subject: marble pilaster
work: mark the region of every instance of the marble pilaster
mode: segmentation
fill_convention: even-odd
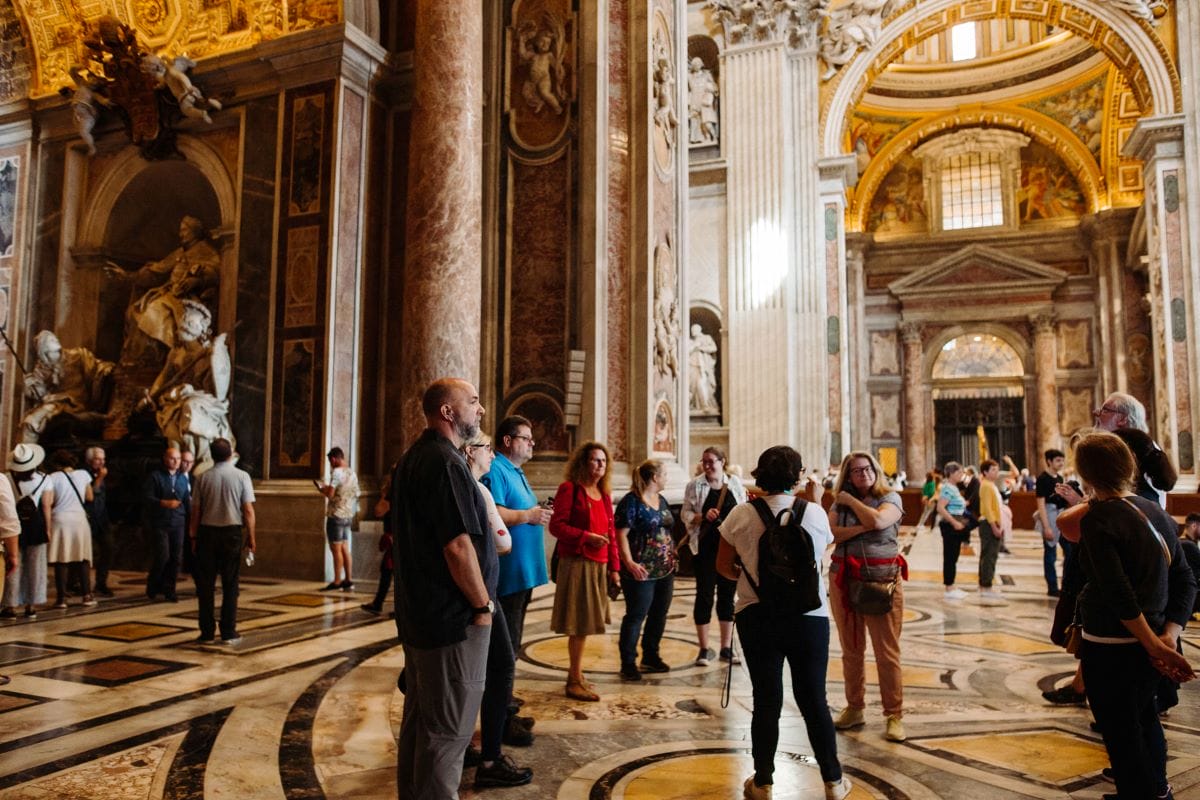
[[[866,252],[870,239],[870,235],[858,233],[845,235],[845,266],[847,306],[847,328],[846,332],[847,354],[852,371],[849,377],[850,385],[851,413],[850,434],[851,446],[856,449],[866,444],[872,436],[871,425],[871,411],[868,394],[868,381],[870,373],[870,337],[866,325],[866,285],[865,266]]]
[[[1196,324],[1196,304],[1200,299],[1187,222],[1189,214],[1186,191],[1184,115],[1146,118],[1139,123],[1122,153],[1141,159],[1144,165],[1145,203],[1154,359],[1154,379],[1157,401],[1155,434],[1184,479],[1181,489],[1195,487],[1194,431],[1200,416],[1194,402],[1197,390],[1194,365],[1197,353]]]
[[[862,404],[852,391],[849,327],[850,323],[848,261],[844,223],[847,188],[853,185],[858,174],[855,156],[822,159],[819,164],[821,206],[823,210],[823,229],[825,292],[827,313],[825,343],[827,356],[828,384],[828,412],[830,444],[829,463],[839,463],[843,455],[855,445],[851,424],[858,406]],[[865,443],[870,433],[864,430],[859,433],[859,441]],[[865,353],[859,349],[855,363],[863,363]],[[860,346],[866,341],[864,337],[857,340],[856,345]]]
[[[904,423],[904,447],[905,459],[904,468],[909,476],[915,480],[926,471],[926,441],[929,422],[924,412],[923,383],[923,346],[921,326],[917,323],[907,322],[900,325],[903,353]]]
[[[26,306],[13,300],[22,296],[31,280],[26,231],[31,230],[30,220],[35,216],[29,202],[33,195],[28,190],[33,164],[31,160],[34,128],[28,119],[13,120],[0,128],[0,171],[6,176],[0,192],[11,195],[0,199],[6,209],[11,209],[12,217],[7,220],[8,231],[0,234],[0,327],[18,340],[14,344],[20,348],[24,343],[18,335],[24,324],[22,311]],[[15,429],[14,418],[19,418],[21,410],[21,374],[13,354],[7,347],[0,346],[0,451],[7,453],[12,444],[9,432]]]
[[[1104,310],[1096,320],[1099,339],[1099,363],[1102,395],[1117,391],[1128,391],[1125,354],[1127,335],[1125,320],[1125,296],[1123,290],[1122,243],[1128,232],[1128,222],[1117,212],[1109,210],[1084,219],[1082,223],[1085,235],[1090,245],[1090,258],[1093,272],[1098,276],[1098,308]]]
[[[1051,313],[1041,313],[1030,317],[1033,328],[1034,367],[1037,378],[1035,404],[1037,439],[1037,449],[1039,453],[1051,448],[1061,448],[1061,437],[1059,429],[1055,374],[1057,366],[1057,321]]]
[[[828,312],[824,223],[818,183],[819,73],[817,55],[808,26],[790,22],[780,5],[758,1],[743,4],[723,18],[728,45],[722,52],[722,115],[740,123],[725,126],[723,147],[727,162],[729,319],[728,412],[731,460],[752,465],[763,448],[785,442],[797,448],[810,466],[819,466],[829,458],[829,364],[825,337]]]
[[[434,379],[452,374],[475,382],[479,373],[482,245],[481,193],[482,21],[478,5],[460,0],[417,0],[415,17],[414,78],[405,241],[402,365],[404,390],[400,412],[406,444],[424,427],[419,401],[424,388]]]

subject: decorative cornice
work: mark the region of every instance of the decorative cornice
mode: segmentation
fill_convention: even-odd
[[[1162,155],[1182,155],[1186,120],[1182,114],[1144,118],[1139,122],[1121,150],[1121,155],[1130,158],[1134,158],[1148,164],[1155,158]]]
[[[723,26],[728,46],[781,41],[796,49],[816,48],[816,32],[828,0],[706,0],[706,7],[712,10]]]

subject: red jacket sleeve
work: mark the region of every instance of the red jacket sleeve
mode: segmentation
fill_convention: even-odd
[[[563,552],[569,554],[577,553],[583,536],[587,531],[571,524],[574,514],[575,499],[577,495],[575,483],[568,481],[559,485],[555,496],[552,516],[549,526],[550,533],[555,537],[565,546]]]

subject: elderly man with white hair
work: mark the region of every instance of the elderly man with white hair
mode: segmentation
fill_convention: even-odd
[[[1101,407],[1093,411],[1095,427],[1100,430],[1112,432],[1121,438],[1133,453],[1137,464],[1137,494],[1165,507],[1165,493],[1173,489],[1177,480],[1177,473],[1166,454],[1150,435],[1144,405],[1132,396],[1118,391],[1108,395]]]

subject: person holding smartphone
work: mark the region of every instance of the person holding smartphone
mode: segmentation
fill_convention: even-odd
[[[349,467],[343,449],[335,445],[327,454],[331,471],[329,482],[313,481],[318,491],[327,498],[325,530],[333,561],[333,579],[321,591],[341,590],[349,592],[353,590],[351,549],[349,540],[351,526],[356,510],[359,487],[356,475]],[[338,579],[340,573],[343,579]]]

